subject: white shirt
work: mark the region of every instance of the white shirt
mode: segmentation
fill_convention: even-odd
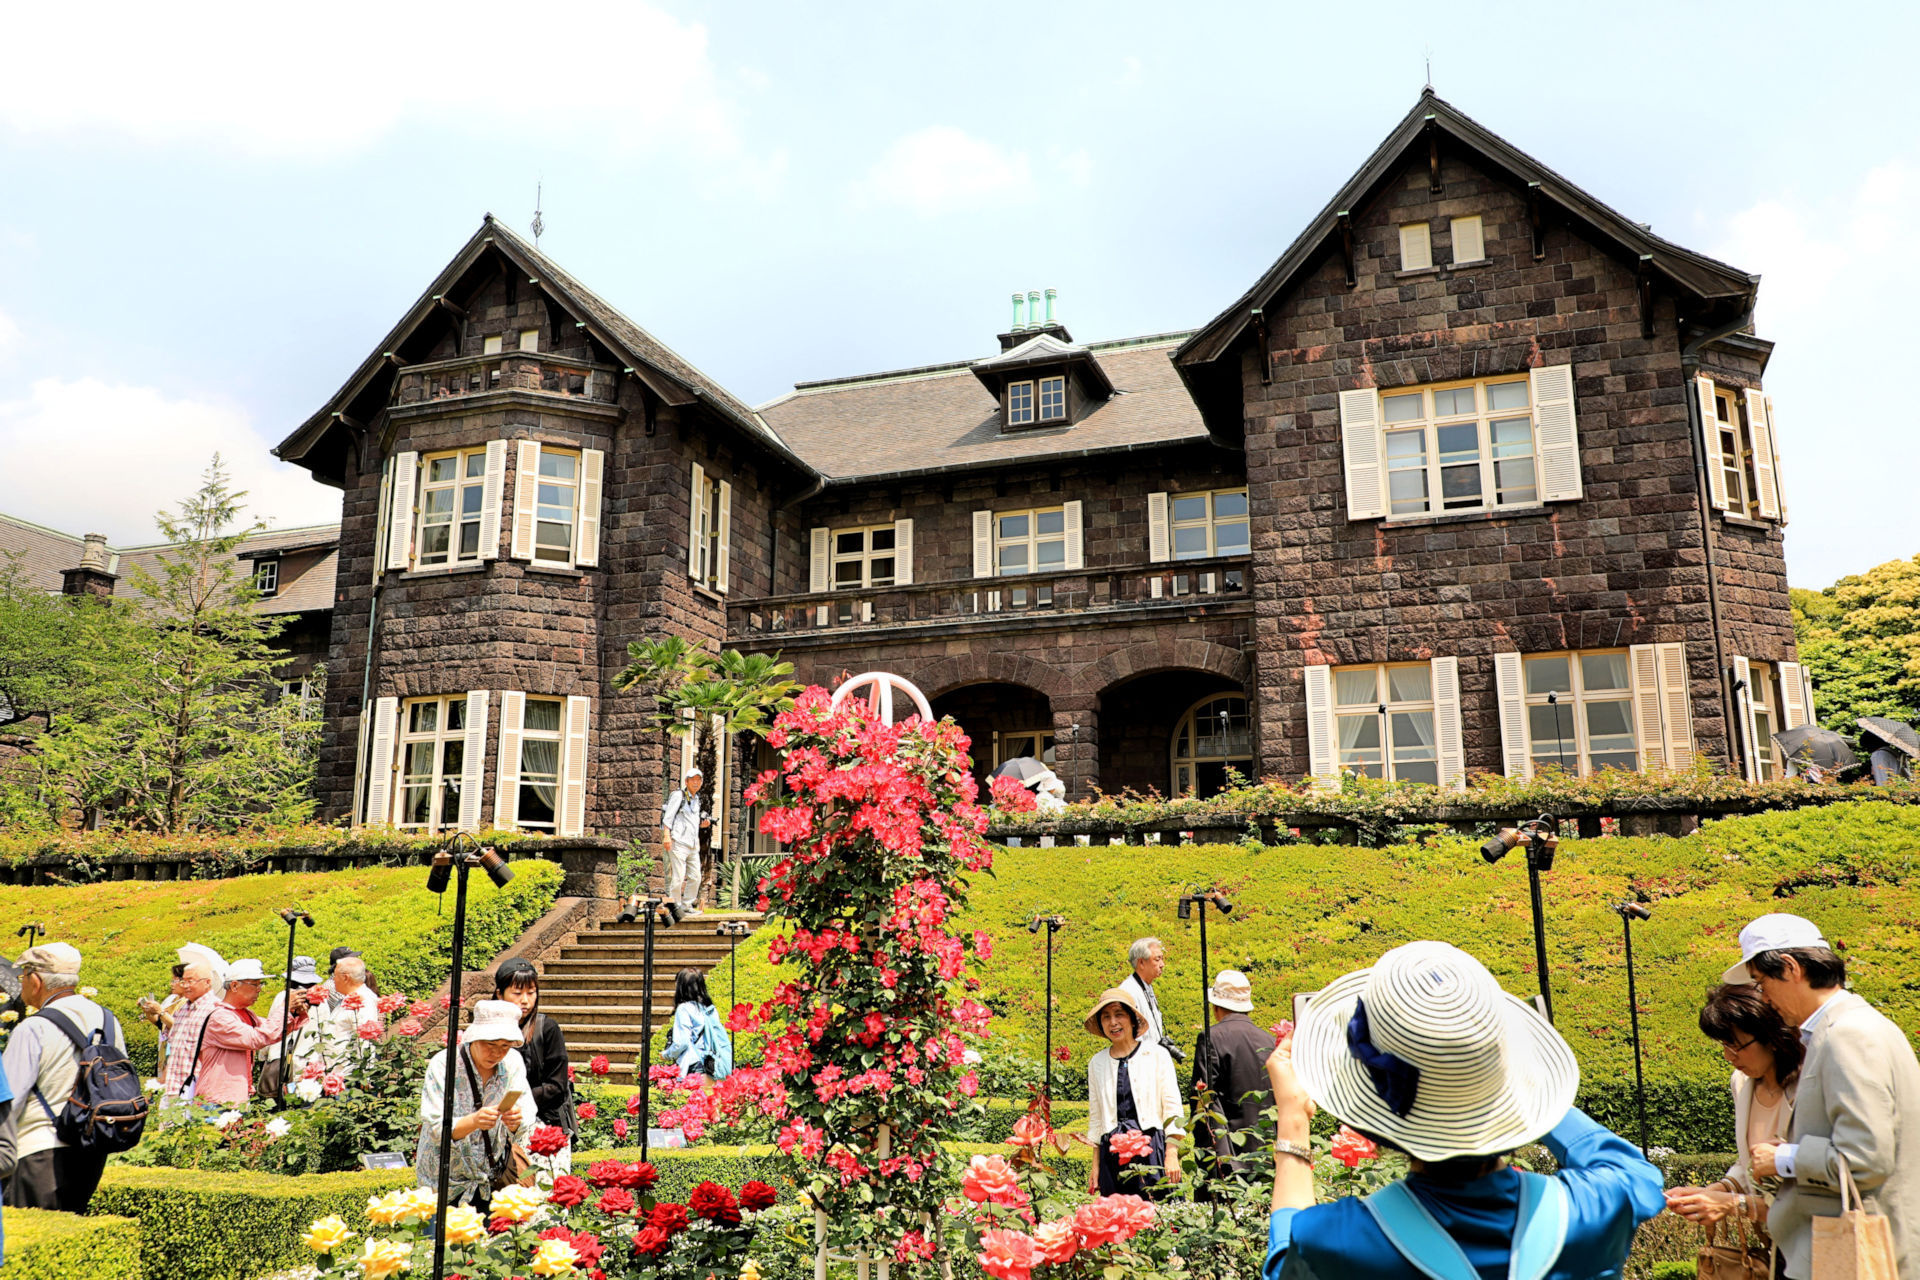
[[[56,1137],[48,1109],[57,1115],[69,1099],[78,1077],[78,1058],[71,1042],[62,1031],[44,1019],[28,1017],[15,1027],[2,1060],[13,1096],[13,1113],[17,1120],[17,1157],[23,1157],[67,1145]],[[101,1005],[74,993],[52,1001],[45,1009],[63,1016],[89,1039],[104,1026]],[[116,1022],[113,1044],[124,1052],[125,1044]],[[37,1083],[47,1106],[32,1094]]]
[[[1775,1153],[1776,1174],[1783,1179],[1794,1179],[1796,1175],[1798,1143],[1788,1143],[1777,1146]],[[1798,1028],[1799,1038],[1804,1048],[1810,1048],[1816,1028],[1833,1001],[1829,999],[1819,1006]]]
[[[663,808],[662,826],[668,830],[672,845],[684,849],[698,849],[700,839],[701,799],[698,794],[686,792],[683,788],[674,792]]]
[[[1121,987],[1127,991],[1136,1009],[1147,1024],[1142,1033],[1142,1038],[1157,1043],[1166,1038],[1162,1016],[1151,985],[1143,982],[1136,973],[1123,980]]]
[[[1144,1130],[1161,1129],[1173,1138],[1184,1134],[1181,1092],[1174,1063],[1164,1048],[1156,1042],[1142,1039],[1127,1061],[1130,1085],[1139,1125]],[[1089,1100],[1088,1141],[1094,1144],[1117,1126],[1117,1087],[1119,1063],[1106,1048],[1094,1052],[1088,1063]]]

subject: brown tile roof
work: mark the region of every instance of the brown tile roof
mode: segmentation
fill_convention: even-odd
[[[1129,450],[1207,439],[1207,428],[1169,358],[1184,333],[1087,345],[1117,393],[1071,427],[1000,431],[998,401],[976,380],[971,362],[823,383],[801,383],[794,392],[759,407],[759,415],[810,465],[833,480],[865,479]]]
[[[78,566],[83,545],[81,537],[60,532],[16,517],[0,514],[0,552],[16,557],[28,584],[52,595],[61,591],[63,571]]]

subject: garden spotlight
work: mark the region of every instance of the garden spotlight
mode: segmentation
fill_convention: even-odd
[[[289,1024],[292,1018],[291,980],[298,927],[303,923],[311,929],[315,924],[312,915],[303,908],[288,906],[278,910],[276,914],[289,927],[289,936],[286,968],[283,976],[282,1013],[282,1028],[279,1039],[279,1085],[276,1096],[276,1106],[282,1110],[285,1106],[285,1095],[288,1076],[288,1061],[286,1051]]]
[[[27,944],[29,949],[37,944],[37,938],[46,936],[47,930],[44,922],[28,922],[16,931],[16,936],[28,938]]]
[[[1501,829],[1481,845],[1481,856],[1490,865],[1495,864],[1525,841],[1537,969],[1544,1012],[1549,1021],[1553,1021],[1552,1004],[1544,932],[1544,911],[1540,875],[1552,869],[1558,842],[1558,821],[1550,814],[1543,814],[1514,828]]]
[[[1066,924],[1062,915],[1036,915],[1029,920],[1026,927],[1029,934],[1038,934],[1043,925],[1046,930],[1046,967],[1044,1089],[1050,1118],[1052,1064],[1053,1060],[1052,1033],[1054,1010],[1053,987],[1053,937]]]
[[[1211,1027],[1211,1011],[1207,996],[1210,985],[1206,916],[1206,907],[1211,904],[1225,916],[1235,909],[1232,902],[1219,888],[1211,888],[1196,890],[1180,897],[1177,903],[1177,917],[1184,921],[1192,918],[1193,907],[1198,906],[1201,956],[1200,977],[1202,989],[1201,1005],[1203,1018],[1203,1027]]]
[[[1646,1102],[1642,1062],[1642,1047],[1638,1019],[1632,937],[1632,921],[1650,919],[1651,911],[1650,906],[1631,900],[1614,903],[1612,909],[1622,916],[1627,973],[1630,1022],[1634,1051],[1637,1113],[1641,1149],[1644,1157],[1649,1147],[1646,1112]]]
[[[650,1136],[650,1093],[652,1020],[654,993],[655,933],[657,922],[667,899],[649,897],[644,901],[642,1037],[638,1076],[640,1107],[642,1162],[648,1160]],[[668,927],[676,923],[669,913]]]

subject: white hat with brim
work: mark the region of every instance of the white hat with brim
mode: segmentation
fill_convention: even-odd
[[[1503,991],[1485,967],[1461,950],[1441,942],[1414,942],[1388,952],[1371,968],[1344,975],[1313,996],[1294,1034],[1292,1058],[1308,1097],[1351,1127],[1385,1140],[1423,1161],[1504,1154],[1542,1137],[1566,1115],[1577,1091],[1580,1070],[1569,1046],[1531,1004]],[[1366,1045],[1419,1072],[1405,1115],[1389,1106],[1372,1071],[1355,1053]],[[1365,1002],[1364,1038],[1355,1014]]]
[[[524,1044],[524,1036],[518,1022],[522,1012],[518,1005],[508,1001],[484,1000],[474,1004],[472,1022],[462,1037],[463,1042],[486,1041],[506,1042],[513,1045]]]
[[[1250,983],[1246,976],[1238,970],[1221,970],[1208,992],[1208,1003],[1220,1008],[1237,1012],[1250,1012],[1253,1006]]]
[[[227,985],[246,982],[265,982],[271,975],[265,973],[259,960],[249,958],[234,961],[227,972]]]
[[[1739,963],[1727,969],[1722,976],[1723,983],[1735,985],[1751,984],[1758,980],[1748,965],[1755,957],[1769,951],[1811,948],[1831,948],[1818,926],[1802,917],[1786,913],[1772,913],[1757,918],[1742,929],[1739,935],[1742,957]]]

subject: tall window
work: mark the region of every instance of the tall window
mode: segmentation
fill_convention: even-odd
[[[1382,394],[1385,450],[1391,516],[1485,510],[1538,504],[1535,447],[1528,378],[1523,377],[1436,386]]]
[[[458,822],[464,752],[466,694],[445,697],[407,700],[402,706],[401,779],[397,827],[433,832],[452,828]]]
[[[1066,563],[1065,518],[1063,507],[1012,513],[999,513],[995,516],[997,573],[1001,576],[1053,572],[1063,569]]]
[[[1226,789],[1229,769],[1248,775],[1252,767],[1250,712],[1247,698],[1236,694],[1221,694],[1205,699],[1189,710],[1176,726],[1171,753],[1171,782],[1173,794],[1210,796]]]
[[[1008,760],[1020,758],[1034,758],[1051,767],[1056,763],[1056,739],[1053,730],[996,731],[994,735],[994,756],[993,763],[995,767]]]
[[[480,553],[480,530],[486,468],[486,452],[483,448],[425,455],[422,461],[416,565],[423,566],[478,560]]]
[[[1714,391],[1716,426],[1720,442],[1720,462],[1730,509],[1741,515],[1751,515],[1753,487],[1749,471],[1752,455],[1746,431],[1743,427],[1735,390],[1716,387]]]
[[[573,558],[574,534],[580,472],[580,455],[544,446],[540,448],[534,556],[536,561],[570,564]]]
[[[519,791],[516,803],[515,823],[518,829],[556,830],[560,776],[562,700],[529,697],[525,703],[520,744]]]
[[[1636,769],[1640,763],[1631,700],[1628,650],[1611,650],[1524,656],[1523,661],[1524,690],[1530,756],[1535,771],[1551,766],[1584,777],[1604,768]]]
[[[1333,673],[1339,767],[1371,778],[1439,784],[1431,667],[1425,663],[1337,668]]]
[[[891,523],[862,529],[836,530],[833,534],[833,586],[835,590],[853,590],[891,586],[895,580],[896,527]]]
[[[714,590],[720,590],[720,562],[722,507],[722,481],[715,476],[702,471],[699,483],[700,490],[696,540],[697,569],[693,575],[696,581]]]
[[[1044,422],[1061,421],[1066,418],[1066,394],[1064,377],[1041,378],[1038,383],[1039,399],[1039,421]]]
[[[280,563],[278,557],[260,559],[256,562],[253,577],[253,587],[262,598],[269,598],[277,595]]]
[[[1007,421],[1009,426],[1031,425],[1035,421],[1034,384],[1030,381],[1008,383],[1007,392]]]
[[[1249,550],[1248,513],[1248,495],[1245,488],[1187,495],[1172,495],[1170,502],[1174,558],[1178,560],[1244,554]]]
[[[1773,664],[1755,661],[1750,664],[1750,697],[1752,713],[1752,728],[1756,771],[1760,780],[1770,780],[1779,776],[1779,764],[1773,736],[1784,722],[1781,715]]]

